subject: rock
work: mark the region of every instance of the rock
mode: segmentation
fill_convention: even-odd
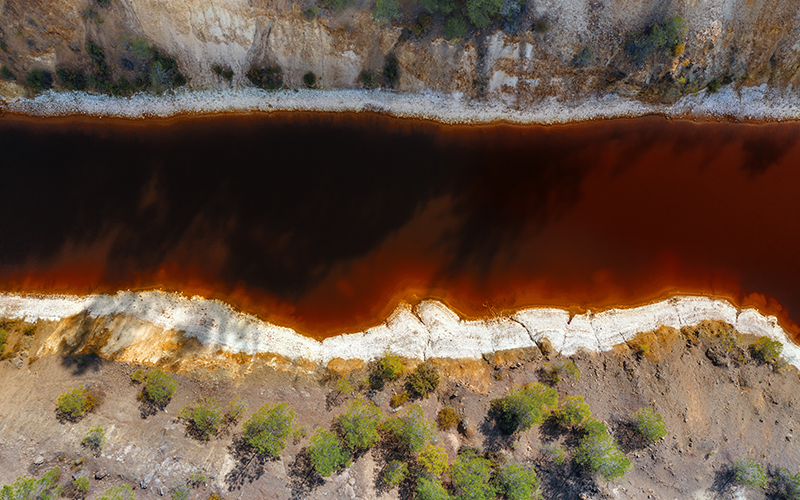
[[[161,496],[165,495],[164,494],[164,491],[162,486],[159,486],[157,489],[158,494]]]
[[[35,465],[39,465],[43,464],[45,460],[44,456],[40,455],[33,460],[33,464]]]
[[[96,480],[101,480],[107,477],[108,473],[105,469],[101,469],[96,472],[95,472],[94,476]]]
[[[19,357],[14,357],[11,361],[16,367],[21,369],[23,365],[23,363],[22,358],[18,356]]]
[[[155,475],[155,471],[151,471],[151,472],[147,474],[141,482],[140,485],[142,489],[147,489],[150,484],[152,481]]]

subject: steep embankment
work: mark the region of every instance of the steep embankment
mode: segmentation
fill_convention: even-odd
[[[338,10],[309,2],[250,2],[243,0],[112,0],[106,8],[92,0],[29,1],[5,0],[0,3],[1,39],[0,63],[9,68],[0,86],[0,96],[15,104],[5,109],[13,112],[121,114],[127,116],[166,115],[188,110],[199,112],[284,109],[372,110],[451,121],[561,121],[662,112],[670,115],[734,117],[741,119],[792,119],[798,115],[798,98],[792,90],[800,77],[800,10],[792,0],[714,0],[694,2],[564,0],[516,2],[509,0],[482,30],[469,23],[458,37],[444,26],[455,14],[420,17],[425,10],[415,2],[402,2],[399,19],[391,23],[373,17],[374,1],[358,0]],[[239,90],[232,95],[211,93],[137,99],[109,105],[80,94],[64,100],[42,95],[36,103],[15,101],[27,92],[21,85],[30,69],[43,69],[55,74],[58,67],[86,73],[87,87],[124,95],[152,86],[153,68],[147,61],[147,44],[176,58],[191,90]],[[338,90],[381,84],[411,95],[389,96],[367,92],[348,93],[312,92],[300,95],[240,91],[250,85],[249,68],[281,67],[281,87],[303,88],[306,73],[315,73],[317,89]],[[85,48],[89,39],[104,49],[108,72],[99,75],[97,61]],[[722,86],[723,91],[707,101],[705,89],[714,90]],[[668,24],[675,15],[686,21],[681,28]],[[228,81],[219,70],[229,67],[234,72]],[[56,78],[56,89],[70,88]],[[364,71],[371,76],[368,83],[361,76]],[[123,75],[127,84],[117,85]]]

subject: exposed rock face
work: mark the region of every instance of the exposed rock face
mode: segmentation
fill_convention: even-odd
[[[360,1],[340,11],[326,9],[310,14],[304,10],[312,4],[253,0],[113,0],[108,8],[89,0],[1,0],[0,23],[5,50],[0,52],[0,62],[10,68],[18,80],[31,68],[91,67],[84,49],[87,38],[104,45],[113,74],[119,74],[131,40],[141,37],[178,59],[180,68],[194,88],[227,84],[211,71],[216,63],[234,70],[233,86],[249,84],[245,75],[251,65],[281,65],[286,86],[301,86],[304,73],[314,71],[322,88],[357,88],[360,71],[381,72],[387,54],[396,54],[400,65],[399,90],[456,92],[476,98],[488,94],[506,95],[522,104],[545,97],[611,93],[668,102],[700,89],[716,78],[724,84],[782,86],[799,83],[800,55],[800,10],[794,0],[686,0],[665,2],[658,0],[529,0],[518,15],[496,21],[481,32],[470,28],[465,39],[450,43],[442,37],[443,20],[434,15],[434,24],[418,36],[409,31],[422,9],[411,2],[405,7],[402,20],[394,25],[379,22],[372,16],[373,2]],[[685,51],[659,52],[643,60],[634,61],[624,48],[629,37],[676,14],[686,20]],[[585,46],[591,53],[582,65],[575,65],[573,58]],[[20,91],[6,83],[0,89],[7,99]]]

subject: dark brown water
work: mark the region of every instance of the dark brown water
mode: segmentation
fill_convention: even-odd
[[[468,317],[530,305],[597,307],[635,304],[678,292],[713,293],[776,315],[793,331],[800,312],[800,126],[675,122],[654,118],[551,127],[529,126],[454,127],[368,115],[283,114],[131,122],[102,119],[41,120],[0,117],[0,285],[1,289],[87,292],[159,287],[221,298],[269,319],[318,337],[377,323],[401,300],[441,297]]]

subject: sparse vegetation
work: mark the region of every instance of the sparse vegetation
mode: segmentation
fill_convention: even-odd
[[[97,452],[101,451],[106,439],[104,429],[98,425],[93,427],[89,430],[85,436],[82,441],[83,446]]]
[[[312,72],[308,71],[305,75],[304,73],[303,79],[305,86],[309,88],[313,88],[316,84],[317,83],[317,79],[316,75]]]
[[[545,17],[537,17],[532,20],[531,26],[531,30],[536,33],[540,34],[547,33],[552,27],[551,23],[549,19]]]
[[[278,457],[280,453],[285,447],[287,438],[291,432],[295,413],[285,402],[274,405],[265,404],[248,420],[243,425],[243,436],[245,440],[256,452],[273,457]]]
[[[449,472],[458,499],[483,500],[494,500],[497,494],[497,489],[490,481],[492,473],[492,465],[489,460],[481,456],[472,449],[469,449],[459,453],[458,457],[452,465]]]
[[[145,374],[142,369],[137,369],[131,376],[131,380],[132,382],[137,384],[142,383],[145,379],[146,378]]]
[[[794,474],[784,468],[779,468],[774,477],[773,484],[774,484],[776,495],[784,500],[800,500],[800,473]]]
[[[503,0],[466,0],[466,13],[468,18],[473,25],[480,29],[487,27],[492,20],[498,16],[503,5]]]
[[[4,351],[6,347],[7,335],[7,331],[5,330],[0,329],[0,355]]]
[[[708,83],[706,88],[708,93],[711,94],[718,92],[721,87],[721,82],[717,79],[715,78]]]
[[[378,85],[374,75],[370,71],[363,70],[359,76],[359,80],[362,86],[368,89],[375,89]]]
[[[466,19],[462,16],[458,14],[449,17],[446,21],[443,30],[444,37],[449,40],[453,40],[463,38],[466,33]]]
[[[135,500],[135,498],[133,490],[129,484],[125,484],[121,486],[113,486],[107,489],[97,500]]]
[[[417,459],[418,462],[423,469],[428,475],[436,477],[444,473],[448,465],[448,457],[447,453],[443,447],[434,445],[430,443],[421,450]]]
[[[425,362],[418,365],[409,375],[407,379],[407,384],[409,392],[421,398],[427,398],[432,392],[436,390],[440,382],[440,377],[437,369],[431,364]]]
[[[394,437],[401,446],[411,453],[416,453],[422,449],[424,445],[428,443],[434,435],[434,430],[432,425],[426,421],[422,408],[418,405],[412,405],[407,408],[397,417],[385,421],[382,427]]]
[[[549,456],[553,462],[557,465],[563,465],[566,461],[566,452],[563,446],[552,444],[551,445],[547,445],[542,448],[542,453]]]
[[[80,91],[86,89],[86,81],[82,72],[75,70],[71,70],[63,68],[57,68],[56,74],[59,84],[66,89],[72,91],[76,90]]]
[[[525,467],[515,464],[510,464],[502,469],[501,469],[497,477],[497,481],[500,491],[507,500],[528,500],[541,498],[540,487],[541,483],[533,467]]]
[[[375,10],[373,14],[376,19],[392,22],[391,21],[399,20],[402,17],[399,0],[377,0]]]
[[[540,425],[557,405],[558,396],[555,390],[541,383],[534,384],[514,390],[503,398],[492,400],[491,405],[492,411],[501,431],[507,434],[511,434],[517,430],[526,431],[534,425]]]
[[[766,487],[767,476],[763,466],[759,463],[747,457],[739,457],[734,462],[733,466],[734,480],[737,484],[760,489]]]
[[[14,75],[10,69],[5,65],[2,65],[2,67],[0,67],[0,77],[1,77],[6,80],[10,80],[14,79]]]
[[[393,460],[387,464],[383,475],[383,479],[386,484],[390,486],[397,486],[407,477],[409,470],[406,464],[397,460]]]
[[[36,92],[40,92],[51,88],[53,83],[52,75],[49,71],[38,69],[34,69],[27,73],[25,81],[27,86]]]
[[[352,401],[347,411],[336,419],[336,424],[342,431],[346,445],[350,450],[366,449],[372,446],[378,442],[380,438],[377,429],[381,422],[383,417],[381,410],[376,406],[362,397],[359,397]]]
[[[186,406],[179,412],[179,417],[184,420],[189,434],[201,440],[207,440],[218,432],[223,420],[222,410],[215,398],[204,398],[191,405]]]
[[[223,66],[219,64],[214,64],[212,67],[212,71],[218,76],[229,81],[233,79],[234,73],[230,66]]]
[[[557,423],[566,427],[572,427],[581,423],[586,419],[590,417],[591,413],[588,405],[584,403],[584,398],[581,396],[576,396],[572,397],[567,397],[561,402],[560,407],[556,410],[554,415]]]
[[[588,46],[583,46],[573,57],[571,63],[574,67],[583,68],[587,66],[591,63],[593,56],[592,49]]]
[[[208,482],[209,477],[205,470],[201,469],[197,469],[191,473],[189,477],[189,483],[194,487],[202,485]]]
[[[155,369],[147,375],[143,392],[146,398],[152,402],[159,405],[166,405],[175,393],[178,383],[168,374],[160,369]]]
[[[441,430],[448,430],[458,425],[461,420],[456,411],[452,407],[446,406],[439,411],[437,415],[437,424]]]
[[[335,10],[341,10],[345,8],[349,4],[351,0],[322,0],[322,4],[326,7]]]
[[[580,426],[581,431],[588,436],[604,434],[608,433],[606,425],[602,422],[596,419],[592,418],[587,418]]]
[[[780,341],[773,340],[766,336],[762,336],[753,343],[749,347],[753,357],[763,363],[774,365],[779,359],[783,349],[783,345]]]
[[[656,23],[650,26],[642,32],[635,34],[629,36],[624,48],[629,56],[636,61],[641,61],[657,53],[674,54],[681,43],[686,31],[685,22],[683,18],[679,16],[675,16],[658,23]]]
[[[542,370],[542,377],[544,381],[552,385],[556,385],[562,381],[576,381],[580,379],[580,371],[575,363],[570,359],[566,358],[554,363],[545,363]]]
[[[349,454],[340,442],[336,434],[332,433],[319,428],[311,438],[311,443],[308,450],[311,457],[311,461],[316,471],[324,477],[328,477],[337,470],[349,464]]]
[[[188,500],[191,493],[191,489],[188,484],[184,481],[175,481],[171,488],[171,496],[172,500]]]
[[[419,15],[417,19],[415,24],[412,26],[411,30],[413,34],[418,36],[424,33],[431,26],[432,22],[432,16],[426,12]]]
[[[93,410],[100,402],[100,397],[98,392],[90,390],[85,386],[81,386],[59,396],[57,403],[57,410],[61,417],[74,421],[79,419],[87,413]]]
[[[73,485],[78,492],[85,495],[89,491],[91,483],[88,477],[83,475],[74,479],[72,482]]]
[[[394,54],[390,54],[386,56],[384,70],[384,77],[388,86],[392,88],[396,87],[399,83],[400,77],[399,66],[399,62],[397,58]]]
[[[224,418],[226,423],[231,424],[239,421],[244,415],[247,410],[247,406],[240,398],[236,398],[229,403],[229,406]]]
[[[647,439],[651,441],[657,441],[666,436],[667,431],[661,415],[650,407],[644,407],[633,414],[634,425],[638,432]]]
[[[0,500],[54,500],[61,497],[62,487],[57,483],[60,477],[61,471],[59,467],[53,467],[40,478],[36,479],[25,476],[18,477],[13,484],[3,486],[0,490]]]

